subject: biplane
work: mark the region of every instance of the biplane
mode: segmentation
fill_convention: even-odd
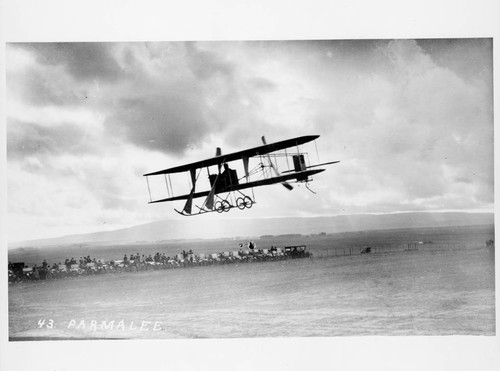
[[[185,200],[184,206],[181,211],[174,209],[178,213],[185,216],[199,215],[211,212],[227,212],[234,208],[241,210],[252,207],[256,203],[253,188],[280,183],[288,190],[292,190],[293,186],[289,183],[305,183],[307,188],[314,175],[322,172],[326,169],[319,167],[340,162],[336,161],[311,165],[306,163],[308,156],[307,152],[301,152],[299,146],[317,139],[320,135],[308,135],[267,144],[264,136],[261,138],[264,145],[228,154],[222,154],[220,148],[216,148],[216,157],[145,174],[150,197],[149,204]],[[189,193],[178,195],[174,194],[170,176],[177,173],[189,173],[190,187]],[[164,176],[168,197],[152,200],[149,179],[154,176]],[[210,188],[200,191],[196,190],[200,175],[206,169]],[[244,176],[238,177],[237,170],[229,168],[229,164],[238,161],[242,161]],[[286,158],[287,169],[282,171],[278,169],[278,158]],[[202,203],[193,213],[193,203],[194,199],[203,199]],[[255,166],[250,167],[251,162],[256,162]],[[291,159],[293,166],[289,165]]]

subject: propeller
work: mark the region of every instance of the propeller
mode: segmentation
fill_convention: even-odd
[[[278,170],[274,165],[268,153],[267,156],[267,157],[271,167],[274,171],[275,173],[278,177],[282,175],[280,173]],[[287,189],[291,191],[292,189],[293,191],[293,186],[287,182],[285,181],[284,180],[281,184]],[[267,143],[264,135],[263,137],[261,138],[264,145],[267,145]]]
[[[220,147],[216,147],[216,152],[215,156],[218,157],[220,157],[222,154],[221,148]],[[220,175],[220,172],[222,164],[220,162],[218,165],[218,172]]]

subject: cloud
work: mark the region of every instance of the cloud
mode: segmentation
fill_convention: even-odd
[[[188,148],[189,144],[203,141],[204,137],[209,134],[210,128],[205,116],[206,112],[205,98],[198,78],[191,72],[186,63],[179,65],[178,56],[169,48],[165,48],[162,55],[156,49],[157,58],[151,63],[147,56],[152,52],[147,48],[134,48],[130,45],[126,48],[128,76],[122,80],[119,86],[107,90],[106,94],[111,95],[109,107],[104,107],[108,112],[105,122],[106,135],[126,141],[142,148],[158,151],[168,154],[181,154]],[[179,44],[174,49],[178,52]]]
[[[260,76],[257,71],[247,71],[236,66],[241,66],[240,60],[232,54],[231,47],[223,47],[217,43],[211,51],[212,43],[169,43],[152,46],[148,43],[145,48],[130,46],[126,53],[128,77],[120,85],[121,91],[114,93],[113,108],[106,122],[108,135],[118,136],[142,148],[160,151],[166,154],[181,155],[194,146],[200,146],[209,138],[216,134],[219,146],[225,143],[241,144],[257,129],[259,133],[266,133],[258,128],[268,124],[262,112],[265,95],[274,91],[277,85],[271,79]],[[153,54],[153,62],[148,58]]]
[[[88,89],[88,84],[75,84],[73,80],[60,65],[42,65],[37,63],[33,53],[28,50],[21,48],[16,44],[8,44],[7,49],[7,92],[7,103],[17,102],[21,101],[25,103],[29,103],[31,107],[54,106],[75,106],[82,103],[86,97]]]
[[[383,56],[383,72],[374,76],[362,74],[360,79],[351,79],[352,84],[348,94],[341,95],[335,88],[325,87],[325,95],[330,95],[337,106],[343,108],[333,109],[317,102],[313,108],[318,106],[316,126],[322,130],[328,131],[328,126],[333,120],[333,129],[326,138],[347,151],[338,150],[341,159],[355,160],[355,167],[350,162],[346,171],[337,169],[341,179],[336,186],[344,195],[346,204],[351,199],[362,199],[367,210],[379,207],[385,202],[384,209],[409,210],[422,208],[437,209],[457,206],[464,208],[478,206],[478,201],[484,207],[493,202],[493,127],[491,117],[492,102],[490,89],[435,63],[432,55],[426,53],[415,41],[409,40],[390,41],[385,47],[379,47],[376,53]],[[457,177],[475,180],[466,188],[456,182]],[[392,195],[398,195],[400,202],[394,204]],[[376,195],[386,195],[375,203]],[[385,189],[390,189],[392,193],[386,193]],[[361,172],[367,176],[360,178]]]
[[[249,80],[249,84],[251,88],[261,92],[274,91],[272,90],[276,89],[276,84],[269,79],[264,78],[260,77],[254,77]]]
[[[468,83],[480,83],[491,84],[493,75],[493,38],[467,38],[465,39],[427,39],[417,40],[417,42],[424,52],[432,56],[433,62],[440,67],[448,69],[465,80]]]
[[[74,78],[79,81],[92,80],[96,79],[106,81],[113,81],[118,79],[122,74],[121,67],[113,56],[114,44],[110,43],[99,43],[80,42],[76,43],[22,43],[13,45],[29,50],[34,53],[38,62],[43,65],[54,66],[62,66]]]
[[[200,49],[197,45],[197,43],[191,42],[185,43],[186,55],[186,61],[195,75],[202,80],[209,79],[219,74],[230,79],[233,78],[235,71],[235,66],[222,58],[221,55],[214,52]],[[205,46],[209,46],[209,43],[205,43]]]
[[[82,128],[69,124],[58,124],[51,126],[44,126],[29,122],[24,122],[16,120],[8,120],[7,127],[7,155],[9,161],[21,161],[31,156],[42,157],[50,157],[70,153],[77,155],[95,150],[94,143],[87,139],[88,132]]]
[[[195,101],[195,97],[190,97],[186,94],[179,95],[167,89],[162,92],[135,98],[124,98],[119,101],[116,109],[116,113],[109,118],[106,123],[108,136],[120,135],[130,142],[140,147],[156,150],[166,153],[180,154],[187,150],[189,144],[201,141],[208,133],[208,128],[203,116],[203,110]]]
[[[64,87],[60,86],[60,79],[55,73],[52,77],[47,71],[43,74],[38,71],[32,69],[24,72],[24,76],[22,78],[23,82],[18,88],[18,94],[23,96],[26,101],[34,105],[40,106],[47,105],[55,105],[59,106],[71,103],[75,103],[76,97],[73,91],[67,91]],[[9,91],[12,93],[15,88],[12,84],[8,82]]]

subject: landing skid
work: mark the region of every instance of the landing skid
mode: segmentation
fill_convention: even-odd
[[[199,210],[197,213],[192,213],[192,214],[181,211],[174,209],[177,213],[183,216],[192,216],[199,215],[207,213],[216,212],[220,213],[227,212],[231,209],[238,208],[239,210],[243,210],[246,208],[251,208],[255,202],[248,196],[243,196],[245,197],[240,197],[236,199],[236,203],[237,204],[233,205],[226,200],[217,201],[213,210],[197,206]]]

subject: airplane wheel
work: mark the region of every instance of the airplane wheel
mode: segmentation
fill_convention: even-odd
[[[249,196],[245,196],[244,199],[244,206],[248,208],[251,208],[254,202],[252,200]]]
[[[218,201],[217,201],[215,205],[216,210],[218,213],[222,213],[224,210],[222,202]]]
[[[227,212],[229,211],[232,206],[231,205],[227,200],[222,200],[224,201],[217,201],[215,205],[215,208],[218,213]]]
[[[244,199],[245,198],[239,197],[236,201],[236,203],[237,207],[241,210],[245,209],[246,205]]]
[[[222,203],[222,207],[224,212],[228,212],[230,210],[231,206],[229,202],[225,200]]]

